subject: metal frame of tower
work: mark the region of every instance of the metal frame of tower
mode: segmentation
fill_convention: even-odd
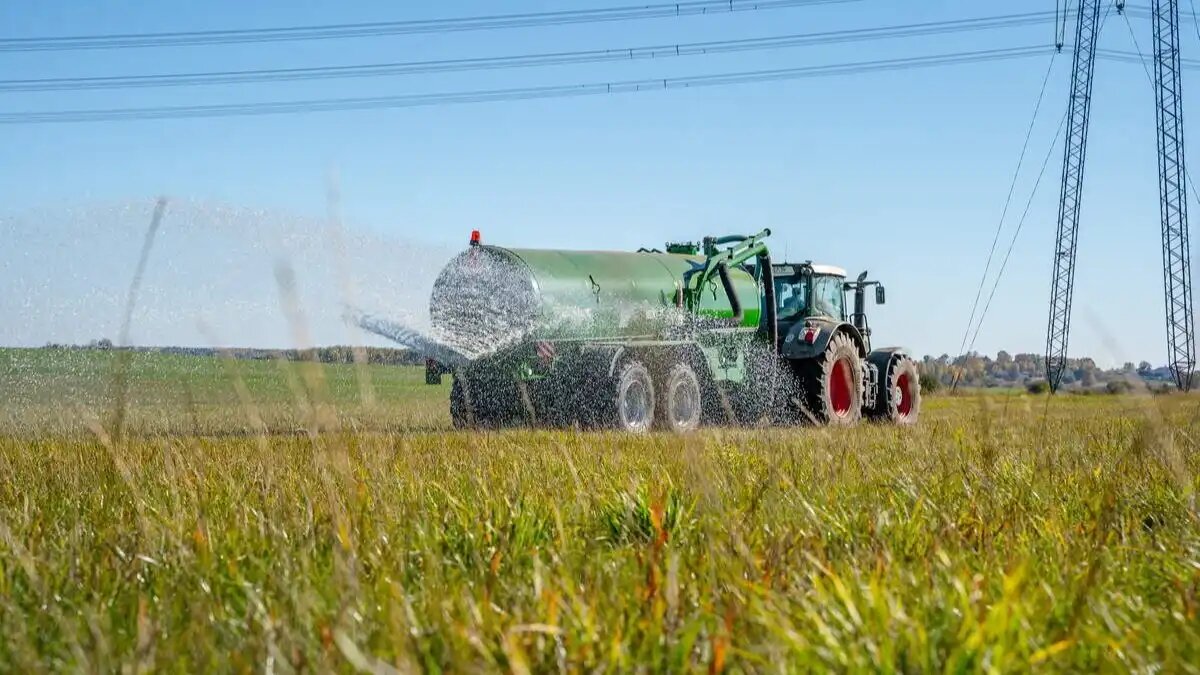
[[[1100,0],[1080,0],[1077,16],[1070,99],[1068,113],[1056,243],[1054,254],[1051,307],[1048,325],[1046,355],[1046,373],[1051,389],[1057,391],[1066,366],[1083,175],[1085,161],[1098,33],[1100,28]]]
[[[1187,179],[1184,148],[1177,0],[1152,0],[1154,81],[1156,101],[1157,137],[1161,202],[1163,270],[1169,365],[1178,387],[1185,391],[1189,389],[1195,365],[1195,350],[1187,205]]]

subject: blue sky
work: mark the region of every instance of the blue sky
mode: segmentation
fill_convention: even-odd
[[[475,227],[491,242],[516,246],[627,249],[713,234],[773,228],[774,254],[869,270],[888,285],[889,305],[872,311],[877,339],[933,355],[957,351],[1043,75],[1052,57],[1047,55],[1003,62],[677,91],[390,110],[259,117],[0,127],[0,227],[10,230],[0,266],[0,344],[35,344],[115,335],[121,301],[155,195],[168,194],[182,207],[168,213],[133,333],[138,342],[206,344],[196,318],[228,344],[277,344],[291,337],[278,308],[272,261],[288,259],[299,271],[315,341],[355,339],[339,321],[338,298],[325,288],[344,277],[380,310],[419,315],[430,277]],[[4,79],[310,66],[504,55],[734,39],[1048,10],[1048,2],[904,2],[865,0],[795,9],[586,25],[313,42],[112,51],[0,53]],[[1137,65],[1099,62],[1085,188],[1071,352],[1107,362],[1165,359],[1152,89]],[[1051,43],[1051,25],[976,33],[685,58],[372,79],[92,92],[0,93],[4,112],[426,93],[697,75]],[[0,7],[0,37],[172,31],[433,18],[618,5],[622,2],[448,0],[437,3],[239,3],[216,0],[206,3],[6,3]],[[1043,349],[1061,156],[1058,143],[975,349],[1039,352]],[[1065,106],[1070,54],[1058,56],[999,248],[1005,248]],[[336,175],[349,244],[344,258],[332,255],[324,226],[331,175]],[[1101,42],[1110,49],[1133,50],[1125,20],[1112,15]],[[1198,47],[1194,27],[1184,23],[1184,57]],[[1149,43],[1149,21],[1131,22],[1143,47]]]

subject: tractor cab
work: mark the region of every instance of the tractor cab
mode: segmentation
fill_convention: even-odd
[[[885,291],[878,281],[867,281],[865,271],[855,281],[847,281],[847,271],[835,266],[805,262],[772,264],[776,321],[778,326],[778,335],[785,337],[796,323],[810,320],[835,323],[851,323],[866,340],[871,334],[865,309],[865,289],[870,286],[876,286],[876,304],[885,303]],[[854,293],[852,303],[847,302],[847,291]]]
[[[845,297],[845,271],[834,266],[806,263],[799,264],[774,264],[772,268],[774,279],[777,322],[781,324],[791,324],[797,320],[821,316],[838,321],[847,321]]]

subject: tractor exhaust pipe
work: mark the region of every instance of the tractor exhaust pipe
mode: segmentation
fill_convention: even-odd
[[[864,271],[858,276],[854,291],[854,303],[853,322],[856,328],[861,331],[865,330],[866,326],[865,315],[865,284],[868,272]]]

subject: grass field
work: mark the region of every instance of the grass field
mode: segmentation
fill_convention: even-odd
[[[931,398],[917,428],[708,430],[684,437],[526,431],[478,434],[449,431],[444,388],[426,388],[417,369],[370,367],[366,384],[354,368],[138,355],[128,362],[129,412],[122,436],[113,436],[114,353],[0,350],[0,671],[478,671],[1026,671],[1200,671],[1200,531],[1195,502],[1199,398],[1180,396],[1065,396],[1052,399],[1014,394]]]
[[[9,435],[92,434],[90,428],[112,416],[119,359],[127,358],[129,428],[140,434],[237,435],[292,432],[306,430],[314,418],[310,403],[324,405],[344,428],[377,431],[440,429],[450,425],[447,405],[448,383],[440,387],[425,386],[422,368],[369,366],[360,371],[355,365],[320,365],[280,361],[233,360],[160,354],[89,350],[0,349],[0,387],[5,399],[0,405],[0,431]]]

